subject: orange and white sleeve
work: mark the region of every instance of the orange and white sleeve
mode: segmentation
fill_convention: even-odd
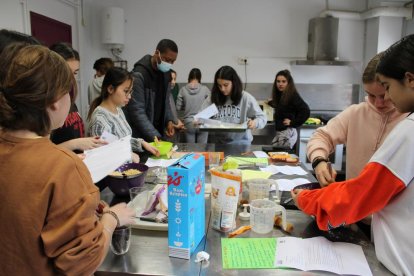
[[[323,230],[327,230],[348,224],[352,224],[373,213],[381,209],[389,203],[389,201],[406,188],[405,183],[395,175],[385,166],[379,163],[372,162],[367,164],[361,174],[356,178],[341,182],[334,183],[324,188],[310,191],[306,189],[300,193],[298,199],[299,208],[308,214],[316,217],[318,227]]]

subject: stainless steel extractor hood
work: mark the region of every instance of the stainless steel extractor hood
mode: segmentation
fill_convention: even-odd
[[[338,29],[339,19],[335,17],[317,17],[319,18],[314,18],[309,21],[308,42],[307,60],[295,60],[290,63],[293,65],[337,65],[339,66],[352,65],[354,62],[346,61],[342,61],[338,59],[337,51],[338,47]]]

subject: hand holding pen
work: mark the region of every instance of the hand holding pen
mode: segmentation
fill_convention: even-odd
[[[316,177],[322,187],[329,185],[331,183],[335,182],[335,179],[337,174],[336,170],[332,167],[332,165],[330,161],[326,161],[328,162],[320,162],[314,169]]]

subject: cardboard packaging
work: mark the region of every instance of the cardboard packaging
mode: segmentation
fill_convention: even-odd
[[[168,176],[168,234],[169,256],[186,259],[190,259],[191,255],[197,247],[205,235],[205,200],[204,196],[205,182],[205,158],[202,154],[191,153],[184,156],[175,163],[167,168]]]
[[[212,228],[223,232],[228,232],[234,229],[236,225],[235,219],[236,219],[239,194],[241,191],[242,179],[241,174],[235,174],[222,171],[222,167],[210,168],[212,188],[211,197],[211,224]]]

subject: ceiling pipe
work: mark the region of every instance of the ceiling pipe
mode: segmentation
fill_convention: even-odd
[[[363,20],[375,17],[383,16],[392,17],[402,17],[408,20],[408,19],[412,19],[412,9],[410,8],[398,7],[376,7],[363,12],[361,15],[361,17]]]
[[[356,12],[343,11],[329,10],[322,11],[319,15],[319,17],[325,17],[330,16],[339,18],[344,19],[361,20],[365,20],[370,18],[383,16],[392,17],[402,17],[406,19],[412,19],[412,9],[404,7],[377,7],[365,11],[360,13]]]
[[[361,15],[360,13],[354,12],[345,11],[329,10],[323,10],[319,15],[319,17],[334,17],[338,18],[345,19],[362,20]]]

